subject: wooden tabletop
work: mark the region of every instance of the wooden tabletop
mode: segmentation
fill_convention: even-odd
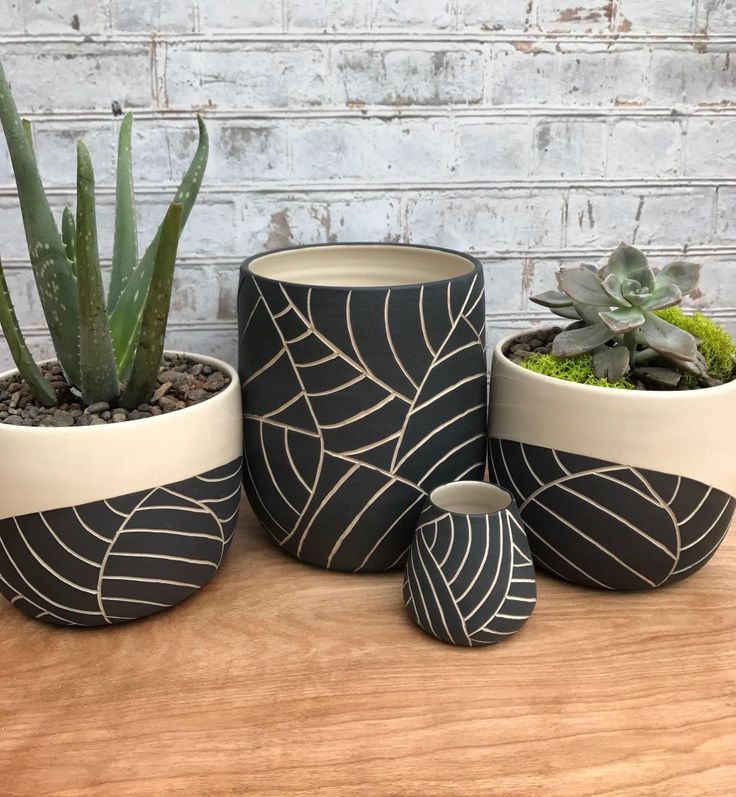
[[[4,795],[251,795],[418,796],[463,795],[543,797],[606,795],[722,797],[736,793],[736,535],[733,530],[712,562],[691,579],[653,593],[603,594],[539,575],[537,612],[517,636],[492,648],[458,649],[433,641],[410,623],[401,604],[401,573],[357,576],[320,571],[289,558],[270,543],[244,505],[238,537],[219,576],[189,603],[139,623],[98,630],[59,630],[27,619],[4,603],[0,608],[0,793]]]

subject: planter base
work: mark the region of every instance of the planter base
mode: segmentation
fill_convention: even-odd
[[[0,520],[0,591],[16,608],[33,618],[64,626],[102,626],[141,618],[182,602],[211,580],[224,558],[233,537],[240,502],[241,458],[203,474],[172,484],[91,503]]]
[[[518,502],[536,564],[571,582],[599,588],[631,590],[653,588],[678,581],[698,571],[714,554],[727,532],[736,507],[736,499],[720,490],[693,479],[497,438],[490,438],[491,471],[497,483],[514,494]]]

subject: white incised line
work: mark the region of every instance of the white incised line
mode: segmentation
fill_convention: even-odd
[[[416,391],[418,389],[418,385],[408,372],[397,351],[394,344],[389,321],[389,307],[391,292],[390,288],[386,293],[384,305],[384,322],[387,339],[390,349],[397,364],[406,378]]]
[[[325,451],[324,442],[321,435],[317,434],[320,444],[320,452],[314,479],[309,498],[305,502],[304,507],[291,530],[287,532],[279,523],[275,524],[284,531],[285,537],[278,543],[282,546],[291,539],[301,523],[315,493],[322,472]],[[274,319],[274,325],[283,347],[291,364],[294,375],[297,380],[313,422],[315,431],[319,428],[318,421],[305,387],[303,380],[280,327]],[[269,314],[273,318],[271,310],[262,293],[258,282],[254,278],[254,284],[260,295]],[[281,289],[290,309],[295,309],[282,284]],[[308,307],[311,307],[311,289],[309,289],[307,296]],[[306,320],[300,315],[302,322],[308,325]],[[266,507],[261,498],[261,505]],[[266,510],[271,517],[271,513]]]
[[[423,567],[437,606],[441,616],[448,636],[454,642],[454,636],[449,632],[443,608],[438,598],[429,573],[422,557],[419,557]],[[470,644],[471,640],[466,627],[466,621],[461,612],[457,601],[448,586],[447,593],[456,611],[459,622],[466,640]],[[427,553],[442,577],[441,571],[431,549],[427,545]]]
[[[99,612],[95,612],[71,607],[57,602],[51,599],[38,589],[31,584],[25,577],[18,566],[10,555],[0,534],[0,543],[8,559],[11,563],[23,582],[36,594],[49,604],[55,607],[69,612],[73,614],[77,614],[93,616],[99,616]]]
[[[656,586],[655,583],[622,560],[600,543],[585,533],[537,499],[534,501],[543,509],[588,542],[620,565],[651,586]]]
[[[462,307],[455,322],[453,323],[428,368],[419,386],[400,430],[400,438],[395,450],[390,469],[393,471],[397,470],[398,466],[396,462],[406,430],[410,420],[426,382],[437,363],[437,359],[452,336],[459,320],[463,315],[473,289],[477,280],[477,274],[472,281]]]
[[[294,461],[291,452],[288,439],[289,430],[284,428],[284,446],[290,466],[299,481],[310,494],[311,488],[303,478]]]
[[[729,496],[728,496],[723,508],[717,517],[707,530],[698,538],[687,545],[682,547],[681,551],[687,550],[700,542],[710,533],[720,520],[724,513],[731,503],[733,499]]]

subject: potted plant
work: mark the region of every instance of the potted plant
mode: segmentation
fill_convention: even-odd
[[[736,465],[730,445],[736,437],[734,343],[728,333],[703,315],[686,315],[677,305],[698,287],[700,268],[693,264],[678,261],[656,271],[639,250],[621,243],[601,270],[587,265],[558,272],[559,290],[546,292],[533,299],[573,322],[568,328],[548,328],[506,338],[496,345],[492,369],[490,415],[490,466],[496,481],[516,495],[536,562],[549,571],[576,583],[612,589],[648,589],[683,579],[700,569],[714,554],[727,531],[734,512],[736,489]]]
[[[207,162],[208,141],[204,122],[199,118],[199,143],[194,159],[154,239],[139,261],[131,161],[131,116],[126,116],[121,125],[118,157],[115,234],[109,289],[105,297],[98,253],[93,169],[84,143],[77,144],[77,216],[67,207],[59,230],[52,215],[37,167],[29,123],[20,119],[4,73],[0,65],[0,116],[14,171],[32,268],[58,360],[35,364],[19,328],[0,262],[0,323],[18,370],[0,375],[0,449],[4,462],[0,510],[0,592],[25,614],[54,624],[92,626],[136,619],[180,602],[211,580],[230,544],[238,510],[241,460],[241,415],[238,377],[232,368],[219,360],[163,350],[179,235],[196,199]]]

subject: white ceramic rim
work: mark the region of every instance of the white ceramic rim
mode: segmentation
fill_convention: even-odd
[[[277,284],[328,290],[354,291],[390,289],[395,290],[417,289],[421,287],[447,283],[482,271],[482,265],[478,259],[470,254],[456,250],[436,246],[377,242],[342,242],[331,244],[311,244],[283,248],[259,253],[246,259],[240,269],[256,278]],[[378,262],[388,276],[397,269],[388,256],[402,257],[408,261],[423,258],[426,266],[428,257],[449,264],[454,262],[459,270],[438,275],[426,274],[426,279],[399,280],[383,279],[362,282],[351,277],[339,281],[323,279],[313,280],[287,278],[289,274],[270,274],[259,268],[267,261],[273,262],[294,260],[294,265],[299,261],[304,261],[297,271],[303,269],[307,272],[309,262],[317,263],[324,258],[340,262],[342,269],[346,268],[344,261],[357,254],[362,249]]]
[[[490,482],[478,480],[460,480],[440,485],[432,490],[429,495],[429,501],[438,509],[456,516],[482,517],[495,515],[509,508],[512,504],[513,498],[509,492],[501,487]],[[504,499],[503,505],[494,505],[486,511],[480,512],[472,512],[451,508],[442,502],[444,493],[453,493],[470,489],[478,493],[488,494],[488,501]]]
[[[509,342],[524,332],[516,331],[495,344],[491,374],[491,389],[489,409],[489,436],[584,455],[624,465],[688,477],[736,496],[736,459],[732,452],[736,434],[736,381],[715,387],[684,391],[635,391],[583,385],[532,372],[512,362],[503,351]]]
[[[231,382],[222,392],[198,404],[168,414],[121,423],[81,427],[28,427],[0,424],[0,455],[5,463],[3,491],[0,497],[0,518],[9,517],[72,506],[161,486],[197,476],[226,464],[242,456],[242,411],[239,378],[235,369],[220,359],[188,352],[167,351],[168,354],[185,356],[220,369],[230,377]],[[3,378],[18,372],[16,368],[1,374]]]

